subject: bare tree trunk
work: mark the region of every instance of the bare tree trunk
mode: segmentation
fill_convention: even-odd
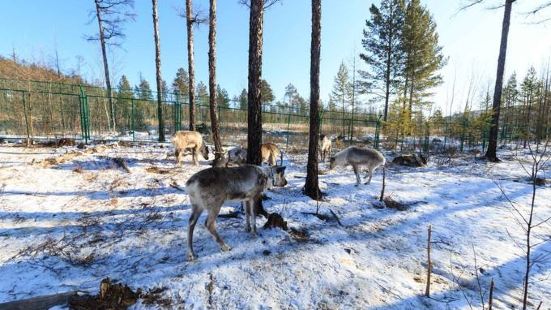
[[[106,86],[106,95],[108,99],[109,107],[108,119],[109,129],[114,131],[116,130],[115,125],[114,109],[112,97],[112,92],[108,62],[106,48],[105,36],[103,26],[103,21],[101,15],[100,2],[99,0],[95,0],[96,10],[96,15],[98,22],[100,47],[101,45],[103,63]]]
[[[320,125],[319,114],[320,88],[319,82],[320,72],[321,36],[321,0],[312,0],[312,18],[311,41],[311,50],[310,83],[310,117],[309,140],[309,148],[307,168],[307,176],[304,190],[306,195],[317,200],[321,198],[321,193],[318,182],[318,156],[319,134]]]
[[[263,14],[264,0],[251,0],[250,7],[249,42],[249,61],[248,84],[248,138],[247,145],[248,149],[247,156],[247,163],[251,164],[260,165],[261,161],[262,127],[261,83],[262,63],[263,31]]]
[[[154,30],[155,50],[156,77],[157,91],[157,106],[158,122],[159,138],[159,142],[165,142],[164,129],[164,123],[162,109],[162,83],[161,70],[160,47],[160,37],[159,39],[157,0],[152,0],[153,14],[152,12]]]
[[[219,133],[219,129],[217,109],[217,100],[216,77],[216,4],[216,0],[210,0],[209,19],[209,54],[208,52],[209,60],[209,84],[210,102],[209,102],[211,122],[213,140],[215,147],[215,160],[222,159],[223,151]]]
[[[194,131],[195,129],[195,81],[194,58],[194,49],[193,26],[194,23],[192,15],[192,0],[186,0],[186,11],[187,37],[188,59],[189,83],[189,130]]]
[[[488,148],[485,157],[490,161],[498,161],[497,154],[497,143],[501,100],[502,98],[503,78],[505,66],[508,36],[512,4],[516,0],[505,0],[505,5],[504,16],[502,26],[502,30],[500,47],[497,70],[495,87],[492,107],[493,111],[490,128]]]

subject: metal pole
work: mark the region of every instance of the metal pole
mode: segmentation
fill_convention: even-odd
[[[353,69],[353,73],[352,92],[352,109],[351,114],[352,112],[351,120],[351,124],[350,141],[352,141],[354,133],[354,123],[355,103],[355,98],[356,78],[356,69],[355,71],[356,65],[356,60],[355,53],[354,51]]]
[[[135,141],[135,122],[134,118],[135,114],[135,103],[134,98],[131,98],[131,124],[132,138],[134,143]]]

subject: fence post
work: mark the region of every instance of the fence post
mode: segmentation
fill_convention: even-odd
[[[379,116],[376,121],[375,138],[375,148],[378,149],[379,149],[380,130],[381,120],[382,115],[379,115]]]
[[[88,144],[88,140],[90,139],[90,122],[89,113],[88,98],[82,86],[78,86],[80,87],[80,93],[81,115],[81,127],[83,131],[83,137],[85,141],[85,144]]]
[[[288,152],[289,137],[290,131],[290,127],[291,115],[288,110],[287,128],[287,132],[286,143],[286,152]]]
[[[135,141],[135,103],[134,98],[131,98],[131,123],[132,139],[134,143]]]
[[[180,113],[180,108],[179,93],[176,93],[175,96],[175,100],[173,110],[173,115],[174,127],[175,131],[179,131],[181,129],[181,125],[180,120],[181,122]]]

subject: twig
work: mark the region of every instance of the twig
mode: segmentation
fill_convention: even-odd
[[[333,215],[339,225],[339,226],[343,226],[341,222],[340,221],[339,217],[329,208],[330,213]]]
[[[431,255],[431,237],[432,229],[430,224],[428,227],[427,252],[427,279],[426,284],[425,295],[426,297],[430,297],[430,285],[432,268]]]

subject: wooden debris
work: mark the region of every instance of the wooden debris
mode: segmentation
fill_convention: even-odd
[[[128,309],[128,307],[136,303],[140,294],[131,290],[127,285],[112,282],[109,278],[104,278],[100,284],[100,293],[96,296],[91,296],[89,295],[72,297],[69,301],[69,305],[70,309],[82,310],[99,309],[110,309],[123,310]]]
[[[0,310],[16,310],[39,309],[49,309],[57,305],[67,305],[71,298],[79,297],[78,296],[76,291],[72,291],[70,292],[60,293],[52,295],[48,295],[35,297],[27,299],[14,301],[5,303],[0,303]]]

